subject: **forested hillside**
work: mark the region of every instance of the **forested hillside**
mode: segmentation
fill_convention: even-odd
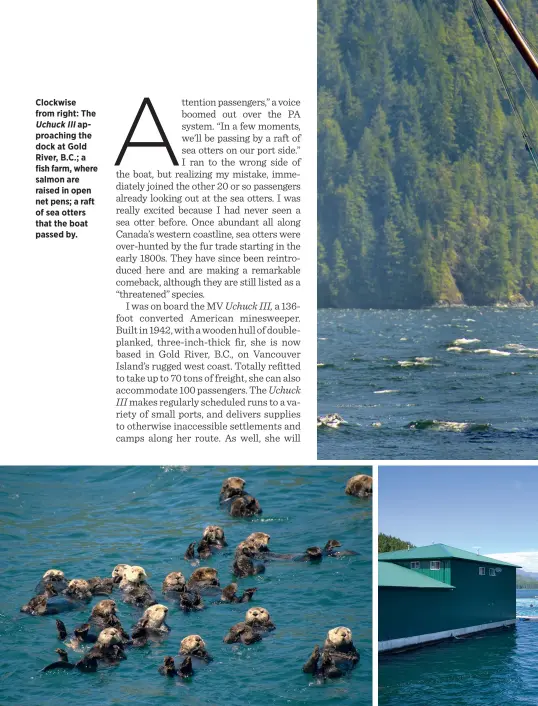
[[[319,0],[318,55],[318,250],[319,307],[420,307],[440,303],[484,304],[538,300],[538,174],[474,16],[469,0]],[[495,46],[534,145],[538,145],[538,114],[502,54],[501,43],[517,70],[529,95],[538,98],[538,84],[501,29],[484,0],[478,1],[498,35]],[[506,0],[506,6],[532,45],[538,44],[538,19],[535,0]]]
[[[414,545],[404,540],[398,538],[391,535],[387,535],[383,533],[379,533],[378,538],[378,552],[381,553],[400,550],[403,549],[409,549],[414,548]]]

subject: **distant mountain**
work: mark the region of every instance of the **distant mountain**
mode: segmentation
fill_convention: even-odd
[[[527,587],[530,588],[538,588],[538,572],[527,572],[518,568],[516,571],[516,587],[519,588]]]

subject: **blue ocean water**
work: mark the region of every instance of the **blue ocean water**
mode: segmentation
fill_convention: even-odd
[[[385,311],[363,310],[320,310],[318,316],[318,415],[338,412],[350,423],[336,428],[318,428],[318,459],[493,459],[532,460],[538,458],[538,309],[516,309],[464,307],[460,308]],[[457,423],[446,425],[434,424],[439,421]]]
[[[344,495],[345,480],[358,471],[354,467],[172,467],[0,468],[0,508],[2,584],[0,594],[0,703],[18,706],[73,703],[95,706],[129,703],[155,705],[179,702],[190,705],[291,704],[371,704],[371,599],[372,515],[371,502]],[[326,558],[319,564],[275,562],[267,565],[266,574],[239,580],[240,589],[255,585],[258,589],[253,604],[267,608],[278,629],[259,643],[249,646],[223,644],[222,639],[230,626],[243,619],[247,605],[212,605],[197,614],[184,614],[170,602],[167,622],[173,630],[162,644],[130,649],[125,663],[90,674],[39,671],[57,658],[54,649],[63,645],[56,637],[54,616],[34,617],[19,613],[19,607],[30,598],[39,579],[47,568],[61,568],[69,578],[107,576],[118,562],[143,565],[159,597],[162,580],[169,571],[179,570],[188,576],[195,568],[182,558],[188,543],[199,538],[206,524],[221,524],[230,546],[202,564],[217,567],[222,586],[232,581],[230,569],[235,546],[254,530],[270,534],[273,551],[300,551],[334,537],[360,555],[336,559]],[[315,644],[323,641],[328,629],[342,624],[350,627],[362,661],[349,677],[320,685],[300,670]],[[201,634],[215,660],[187,682],[159,676],[157,669],[165,655],[177,655],[181,638],[192,633]],[[218,507],[218,493],[223,480],[230,475],[241,475],[264,509],[261,518],[235,520]],[[115,591],[119,617],[128,631],[141,614],[123,603]],[[62,614],[68,630],[84,621],[98,597],[87,608]],[[78,655],[70,651],[70,661],[76,661]]]
[[[446,642],[407,653],[381,657],[379,665],[379,706],[502,706],[512,704],[535,706],[538,702],[538,622],[517,621],[514,628],[484,634],[453,642]],[[517,614],[538,616],[538,591],[534,589],[527,591],[517,591]]]

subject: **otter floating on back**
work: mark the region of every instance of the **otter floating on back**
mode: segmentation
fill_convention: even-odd
[[[19,609],[21,612],[36,616],[51,615],[79,608],[84,603],[91,600],[92,595],[87,582],[81,579],[74,579],[68,583],[67,587],[60,594],[52,583],[46,583],[42,593],[34,597]]]
[[[132,629],[133,646],[144,646],[151,637],[161,637],[170,632],[170,628],[165,622],[169,608],[161,604],[155,604],[146,609],[143,616]]]
[[[183,638],[180,645],[179,654],[182,656],[187,656],[206,664],[212,661],[212,656],[208,653],[205,642],[200,635],[194,634]]]
[[[146,583],[147,575],[144,569],[139,566],[128,566],[123,572],[123,576],[120,583],[120,588],[124,602],[140,607],[147,607],[156,603],[156,597],[152,588]]]
[[[241,642],[244,644],[251,644],[261,640],[263,633],[271,631],[276,629],[268,611],[261,607],[255,607],[248,610],[245,615],[245,620],[234,625],[225,636],[223,640],[226,643],[232,643]]]
[[[303,672],[312,674],[322,679],[331,678],[337,678],[344,675],[346,672],[351,670],[359,661],[359,654],[352,642],[352,634],[350,629],[346,627],[342,626],[329,630],[321,653],[317,644],[310,657],[303,666]]]
[[[229,514],[235,517],[253,517],[251,516],[262,514],[262,509],[256,498],[246,493],[244,489],[245,485],[244,479],[237,477],[230,477],[223,482],[220,493],[219,501],[222,506],[227,506]]]
[[[219,526],[213,525],[209,525],[204,529],[202,537],[196,549],[199,559],[207,559],[213,554],[214,550],[219,550],[227,546],[223,529]],[[191,561],[195,559],[195,552],[196,542],[192,542],[185,553],[184,558]]]

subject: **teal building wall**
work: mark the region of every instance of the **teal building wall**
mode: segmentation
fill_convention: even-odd
[[[515,619],[516,569],[510,566],[497,566],[485,563],[485,575],[479,575],[480,563],[452,558],[441,560],[442,570],[429,570],[430,560],[421,560],[421,569],[414,569],[433,578],[453,585],[454,589],[405,588],[388,586],[379,588],[379,641],[384,641],[446,631]],[[393,561],[409,570],[410,561]],[[494,575],[490,575],[490,569],[494,570]]]

